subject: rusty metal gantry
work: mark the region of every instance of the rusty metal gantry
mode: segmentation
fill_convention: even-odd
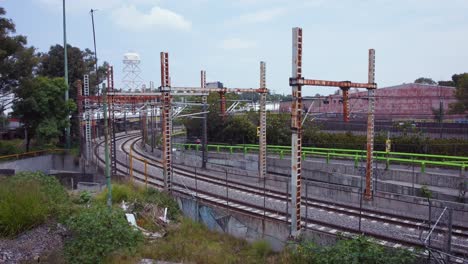
[[[108,118],[111,125],[109,127],[109,142],[111,149],[111,172],[113,176],[117,174],[115,154],[116,150],[115,139],[115,118],[116,106],[121,106],[130,105],[135,109],[138,105],[142,105],[149,101],[154,101],[161,97],[159,94],[124,93],[114,91],[113,78],[113,68],[111,65],[108,69],[107,82],[108,91],[106,94],[106,100],[109,106],[109,116]],[[86,158],[88,162],[92,159],[92,136],[93,126],[96,126],[96,122],[93,122],[93,108],[100,109],[104,99],[104,92],[102,96],[96,96],[90,95],[89,75],[84,75],[82,86],[80,81],[77,86],[77,99],[80,124],[80,133],[86,144]]]
[[[240,93],[260,93],[260,129],[261,133],[259,141],[260,148],[259,153],[259,179],[265,179],[266,175],[266,95],[268,92],[266,85],[265,62],[260,62],[260,88],[206,88],[206,72],[201,70],[201,80],[200,87],[171,87],[169,69],[169,60],[167,52],[161,52],[161,85],[160,89],[162,98],[162,109],[163,157],[163,172],[166,191],[170,191],[171,187],[172,165],[172,145],[171,141],[172,119],[172,95],[175,91],[178,95],[202,95],[204,121],[203,128],[204,133],[203,142],[202,166],[206,166],[207,157],[206,156],[207,135],[206,130],[207,113],[206,104],[206,95],[212,92],[218,93],[222,96],[229,92]],[[223,100],[221,100],[221,107],[223,104]],[[225,99],[224,101],[224,110],[225,108]]]
[[[372,199],[373,154],[374,114],[374,90],[378,87],[375,83],[375,50],[369,49],[369,60],[368,83],[355,83],[348,81],[332,81],[305,79],[302,75],[302,59],[303,41],[302,28],[293,28],[292,65],[292,76],[289,82],[292,89],[291,126],[292,133],[291,166],[291,236],[295,237],[300,233],[301,227],[301,183],[302,161],[302,93],[302,86],[321,86],[338,87],[343,90],[344,99],[348,97],[348,92],[350,88],[367,88],[369,95],[368,125],[367,134],[367,152],[366,175],[366,187],[364,195],[366,199]],[[343,101],[345,118],[349,114],[348,103]]]

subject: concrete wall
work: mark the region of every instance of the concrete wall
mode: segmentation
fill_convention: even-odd
[[[239,238],[244,239],[250,242],[261,240],[267,241],[271,246],[273,250],[278,251],[282,250],[287,243],[289,237],[290,229],[289,224],[280,221],[266,220],[237,212],[229,211],[224,208],[220,208],[215,206],[197,202],[191,198],[180,196],[176,199],[184,215],[207,226],[210,230],[227,233]],[[337,237],[308,230],[304,232],[304,237],[312,240],[321,245],[326,245],[335,244]]]
[[[8,161],[0,163],[0,170],[10,170],[14,173],[30,171],[39,171],[56,176],[65,186],[76,188],[78,182],[82,181],[87,182],[92,182],[96,180],[96,174],[95,167],[88,166],[84,166],[84,162],[71,155],[65,154],[49,154],[40,156],[17,160]]]
[[[80,166],[80,160],[71,155],[65,154],[48,154],[45,155],[17,160],[8,161],[0,163],[0,169],[13,169],[17,172],[26,171],[41,171],[48,174],[50,170],[79,171],[82,170]]]
[[[307,187],[309,197],[313,197],[326,201],[355,206],[359,205],[361,180],[364,180],[362,171],[354,167],[354,162],[333,160],[331,164],[327,164],[322,160],[308,158],[304,161],[302,173],[304,182]],[[375,196],[373,201],[364,201],[363,206],[365,208],[414,217],[424,220],[428,218],[428,203],[426,198],[412,196],[411,180],[413,176],[413,172],[393,166],[387,171],[383,169],[384,165],[380,164],[381,169],[376,169]],[[439,209],[448,206],[455,209],[454,214],[454,223],[460,223],[468,220],[468,204],[456,203],[458,191],[455,186],[463,179],[456,171],[449,173],[431,168],[425,173],[421,173],[417,167],[414,174],[414,180],[416,185],[415,193],[419,195],[419,187],[424,184],[428,185],[432,192],[433,215],[435,216]],[[233,153],[235,154],[209,152],[207,168],[211,170],[216,170],[220,172],[220,177],[223,177],[226,170],[231,180],[247,181],[241,175],[257,177],[257,155],[253,154]],[[289,180],[290,168],[290,160],[270,156],[267,160],[269,173],[276,173],[268,176],[267,185],[282,191],[286,190],[286,184]],[[201,152],[191,151],[177,151],[174,155],[174,164],[201,167]],[[431,184],[439,184],[443,187],[453,187],[453,193],[438,192]],[[302,196],[306,193],[306,187],[302,187]],[[387,182],[392,180],[401,181],[401,183]],[[255,177],[251,181],[255,183]]]

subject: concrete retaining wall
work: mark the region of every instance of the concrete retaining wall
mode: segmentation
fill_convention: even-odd
[[[270,220],[266,220],[237,212],[230,211],[211,205],[200,203],[191,198],[180,196],[176,199],[184,215],[207,226],[210,230],[227,233],[239,238],[244,239],[250,242],[261,240],[267,241],[275,251],[279,251],[283,249],[287,243],[289,237],[290,229],[289,225],[284,222]],[[335,243],[337,239],[335,236],[329,235],[322,233],[306,230],[304,233],[304,237],[313,241],[320,245],[330,245]]]
[[[45,155],[17,160],[8,161],[0,163],[0,169],[12,169],[16,172],[29,171],[41,171],[48,174],[50,170],[77,171],[81,171],[80,160],[75,157],[71,155],[65,154],[48,154]]]
[[[356,168],[352,162],[347,164],[346,161],[334,161],[331,165],[319,160],[304,160],[302,173],[304,182],[308,184],[308,196],[335,203],[354,206],[359,205],[361,180],[364,184],[363,172]],[[387,179],[412,181],[413,171],[397,170],[386,170],[382,168],[376,170],[375,193],[374,201],[364,201],[363,206],[365,208],[387,212],[419,218],[423,220],[428,218],[428,203],[426,198],[412,196],[413,190],[410,184],[402,185],[395,183],[383,182]],[[258,175],[257,168],[257,155],[253,154],[233,153],[235,154],[210,152],[208,156],[207,169],[223,172],[227,171],[231,179],[245,180],[241,175],[254,177]],[[446,206],[454,208],[454,222],[459,223],[465,222],[468,217],[468,205],[457,202],[457,190],[453,190],[453,195],[439,192],[432,190],[432,203],[434,207],[432,211],[435,216],[439,208]],[[269,157],[267,161],[269,173],[274,173],[280,175],[269,175],[267,185],[276,187],[281,190],[286,189],[286,183],[289,179],[290,169],[290,160],[273,157]],[[424,174],[419,172],[415,172],[415,193],[419,194],[419,185],[427,183],[426,180],[436,183],[445,181],[445,186],[455,185],[461,178],[456,175],[456,171],[452,174],[445,173],[437,174],[433,171]],[[201,167],[201,152],[191,151],[175,151],[174,163],[197,167]],[[304,186],[301,193],[305,196]]]

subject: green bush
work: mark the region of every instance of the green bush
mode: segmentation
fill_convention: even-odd
[[[67,213],[69,201],[68,195],[66,191],[56,178],[44,174],[40,172],[33,173],[31,172],[24,172],[3,180],[0,183],[0,235],[5,236],[13,236],[38,225],[43,223],[48,217],[55,216],[61,220]]]
[[[65,253],[66,257],[70,263],[102,263],[107,255],[117,250],[124,251],[133,254],[140,242],[144,241],[141,233],[130,226],[127,222],[124,214],[122,210],[116,208],[112,210],[103,206],[96,206],[94,207],[82,209],[80,213],[73,216],[67,221],[67,225],[72,234],[72,238],[65,243]]]
[[[90,202],[92,200],[92,196],[90,192],[88,191],[83,191],[81,192],[80,192],[79,196],[78,203],[82,204],[86,204]]]
[[[427,185],[423,184],[420,188],[420,196],[423,197],[428,198],[426,199],[431,199],[432,197],[432,192],[428,187]]]
[[[112,202],[113,204],[117,203],[121,203],[123,201],[130,202],[128,201],[133,201],[140,198],[141,196],[139,189],[130,185],[122,184],[117,184],[113,183],[112,186]],[[101,203],[105,204],[107,200],[107,195],[108,193],[107,188],[104,191],[97,195],[96,200]]]
[[[206,264],[229,263],[241,263],[245,264],[252,263],[289,263],[276,261],[274,256],[268,244],[264,241],[260,241],[250,245],[247,241],[236,238],[230,235],[212,231],[202,224],[183,218],[179,226],[174,226],[168,230],[167,235],[156,243],[149,243],[141,246],[138,250],[136,255],[132,257],[126,255],[118,252],[108,259],[108,263],[136,263],[143,258],[155,259],[180,263],[202,263]]]
[[[171,219],[176,219],[180,214],[177,202],[167,194],[159,191],[153,188],[145,188],[134,186],[129,185],[131,184],[120,184],[112,183],[112,200],[113,204],[118,204],[123,201],[130,202],[134,203],[137,211],[142,208],[145,203],[150,203],[154,204],[160,208],[168,208],[168,217]],[[104,191],[97,195],[96,200],[100,202],[101,204],[105,204],[107,200],[107,188]]]
[[[259,240],[252,243],[250,250],[251,251],[251,255],[255,256],[257,259],[261,259],[265,261],[269,255],[271,255],[273,252],[270,245],[267,241],[263,240]]]
[[[414,255],[410,252],[402,249],[396,250],[386,248],[374,242],[368,238],[363,236],[360,236],[354,239],[339,240],[334,246],[326,247],[318,247],[313,242],[307,241],[300,244],[293,252],[293,257],[292,259],[294,263],[305,263],[334,264],[349,263],[372,264],[382,263],[391,264],[406,264],[415,263],[416,259]]]
[[[171,219],[177,219],[180,215],[180,211],[177,202],[171,197],[168,194],[164,193],[152,188],[147,188],[149,189],[144,190],[143,196],[144,202],[156,204],[159,208],[168,208],[168,217]]]
[[[22,140],[0,140],[0,156],[5,155],[17,154],[22,152],[22,148],[20,147],[22,143]]]

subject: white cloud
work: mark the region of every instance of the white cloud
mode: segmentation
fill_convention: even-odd
[[[244,40],[243,40],[239,38],[227,38],[229,39],[224,39],[221,43],[221,48],[226,50],[245,49],[252,48],[256,46],[256,43],[252,41]]]
[[[191,27],[191,22],[187,20],[181,15],[167,9],[164,9],[157,6],[152,7],[147,13],[141,12],[133,5],[126,5],[113,10],[111,16],[114,23],[124,29],[132,31],[138,31],[147,30],[156,27],[177,29],[184,30],[189,30]]]
[[[256,12],[243,14],[227,22],[229,24],[234,24],[236,25],[241,24],[245,24],[262,23],[271,21],[280,16],[286,13],[286,9],[284,8],[272,8],[270,9],[260,10]]]

